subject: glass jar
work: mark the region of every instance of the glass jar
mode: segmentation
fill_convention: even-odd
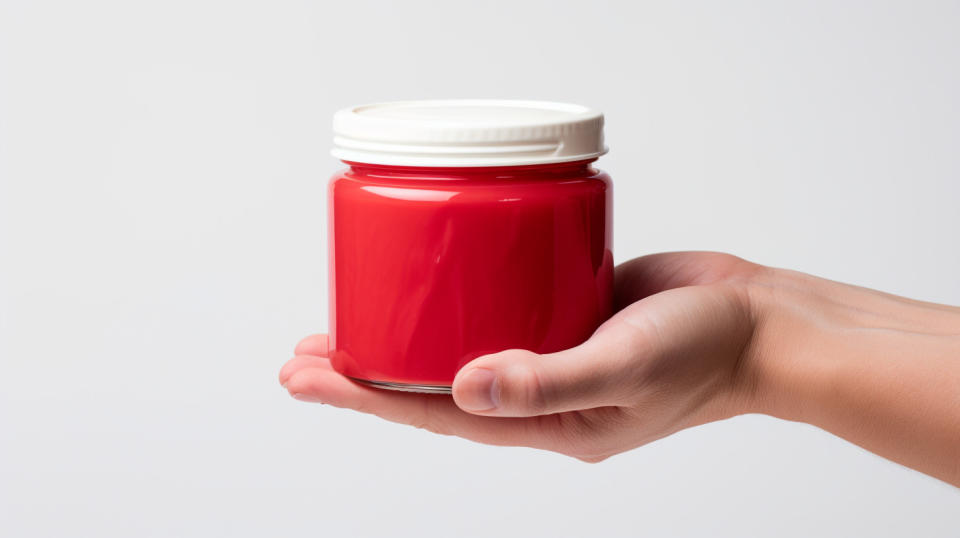
[[[603,153],[602,114],[576,105],[519,101],[459,100],[396,102],[357,107],[338,112],[334,121],[336,155],[350,167],[332,176],[329,186],[330,308],[330,354],[332,366],[343,375],[376,387],[410,391],[448,393],[456,372],[469,361],[484,354],[518,348],[545,354],[579,345],[611,314],[613,274],[611,178],[591,165]]]

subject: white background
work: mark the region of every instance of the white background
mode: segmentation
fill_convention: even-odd
[[[165,2],[0,0],[0,536],[43,536],[489,536],[956,536],[960,529],[960,491],[893,464],[810,427],[752,415],[697,428],[593,466],[531,449],[492,448],[392,424],[348,411],[292,401],[276,383],[276,373],[300,337],[326,328],[325,180],[339,165],[329,155],[331,114],[340,107],[371,101],[408,98],[493,97],[557,100],[586,104],[606,111],[611,152],[598,163],[615,177],[617,261],[661,250],[712,249],[922,299],[960,305],[960,5],[956,2],[500,2],[319,0],[255,2],[197,0]]]

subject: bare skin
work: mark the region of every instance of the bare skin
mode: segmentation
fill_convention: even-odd
[[[331,370],[325,334],[304,338],[280,373],[280,381],[296,399],[350,408],[442,434],[455,435],[487,444],[542,448],[594,463],[692,426],[753,412],[813,424],[885,457],[960,487],[960,308],[916,301],[785,270],[765,267],[722,253],[691,252],[658,254],[630,260],[617,268],[615,293],[620,310],[582,346],[546,355],[512,349],[478,358],[460,370],[453,384],[453,397],[383,391],[355,384]]]

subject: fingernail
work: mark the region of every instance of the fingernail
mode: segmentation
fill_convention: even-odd
[[[495,409],[499,404],[499,385],[496,374],[490,370],[482,368],[474,368],[466,374],[459,384],[461,388],[458,392],[458,405],[462,408],[469,411],[485,411]]]
[[[305,402],[316,403],[322,403],[322,400],[312,395],[301,393],[295,393],[291,395],[294,399]]]

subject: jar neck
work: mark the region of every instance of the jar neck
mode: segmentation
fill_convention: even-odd
[[[352,173],[365,176],[388,177],[398,179],[406,177],[413,179],[429,179],[448,180],[453,179],[488,178],[492,177],[506,179],[568,177],[572,175],[590,175],[597,172],[591,167],[596,158],[583,161],[517,166],[473,167],[424,167],[384,165],[342,161],[349,166]]]

